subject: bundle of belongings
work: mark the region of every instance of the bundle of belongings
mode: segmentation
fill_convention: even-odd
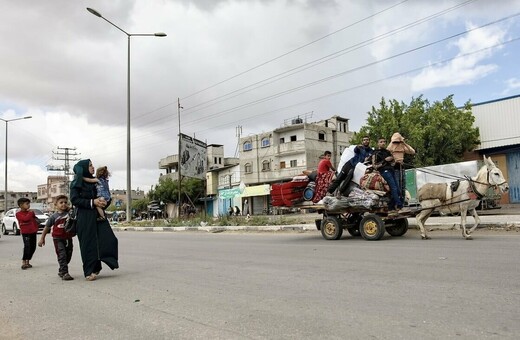
[[[339,198],[334,196],[327,196],[323,199],[323,203],[326,210],[331,211],[340,211],[346,208],[361,208],[370,209],[381,208],[388,204],[389,199],[385,197],[386,193],[384,191],[372,190],[365,190],[352,183],[350,187],[348,196],[340,196]]]
[[[273,206],[283,206],[290,207],[304,200],[304,192],[309,184],[309,180],[308,176],[295,176],[291,182],[280,183],[272,184],[270,192],[271,198],[271,202]]]
[[[322,201],[326,210],[339,210],[349,207],[371,209],[384,207],[388,203],[389,199],[386,195],[390,190],[389,186],[381,175],[377,171],[373,171],[371,167],[361,163],[357,163],[354,169],[346,176],[344,180],[337,188],[335,192],[335,196],[327,196]],[[338,169],[340,169],[354,154],[352,145],[343,152]]]

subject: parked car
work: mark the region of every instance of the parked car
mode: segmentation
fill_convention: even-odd
[[[15,235],[20,235],[20,230],[19,225],[15,215],[19,208],[14,208],[7,211],[4,215],[1,226],[1,233],[6,236],[10,231]],[[39,221],[39,231],[43,230],[45,226],[48,216],[38,209],[29,209],[34,212]]]

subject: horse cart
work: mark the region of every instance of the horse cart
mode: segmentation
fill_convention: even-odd
[[[315,220],[317,229],[321,231],[323,238],[327,240],[335,240],[340,239],[345,229],[353,236],[360,236],[366,240],[379,240],[384,236],[385,232],[392,236],[398,237],[404,235],[408,230],[408,222],[407,218],[413,216],[413,212],[389,214],[386,208],[372,209],[354,208],[343,211],[335,212],[331,212],[323,211],[323,218]]]
[[[408,230],[408,217],[413,217],[419,209],[402,212],[388,211],[387,204],[389,199],[381,192],[377,195],[372,191],[365,191],[358,188],[349,191],[355,193],[357,189],[358,196],[354,195],[339,198],[330,196],[325,197],[320,204],[314,204],[307,199],[313,195],[308,195],[308,181],[296,181],[272,185],[271,189],[272,205],[277,206],[292,207],[304,210],[315,210],[324,217],[315,220],[316,227],[321,233],[325,240],[337,240],[341,238],[344,230],[356,237],[360,236],[366,240],[380,240],[386,232],[392,236],[403,236]]]

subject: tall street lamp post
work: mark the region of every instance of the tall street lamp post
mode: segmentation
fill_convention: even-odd
[[[146,34],[138,33],[129,33],[119,27],[107,19],[102,16],[99,12],[91,8],[87,8],[88,11],[94,15],[101,18],[106,21],[110,24],[115,27],[126,35],[128,39],[127,68],[127,189],[126,196],[127,200],[126,209],[126,220],[127,222],[131,221],[131,205],[132,201],[131,190],[131,151],[130,128],[131,111],[130,98],[130,41],[132,36],[143,36],[166,37],[167,35],[161,32],[155,33]]]
[[[7,199],[8,191],[8,182],[7,178],[8,172],[8,123],[14,121],[25,119],[29,119],[33,117],[31,116],[26,116],[24,117],[12,119],[4,119],[0,118],[1,121],[5,122],[5,172],[4,195],[4,215],[7,211],[8,207],[8,197]]]

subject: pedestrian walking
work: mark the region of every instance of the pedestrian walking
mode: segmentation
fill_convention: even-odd
[[[41,247],[45,245],[45,239],[47,234],[52,231],[53,242],[59,266],[58,275],[63,280],[68,281],[73,280],[73,277],[69,274],[68,265],[71,259],[73,251],[73,235],[66,232],[64,226],[68,216],[68,212],[70,208],[68,204],[68,198],[64,195],[60,195],[56,197],[55,204],[56,212],[50,216],[43,231],[37,246]]]

